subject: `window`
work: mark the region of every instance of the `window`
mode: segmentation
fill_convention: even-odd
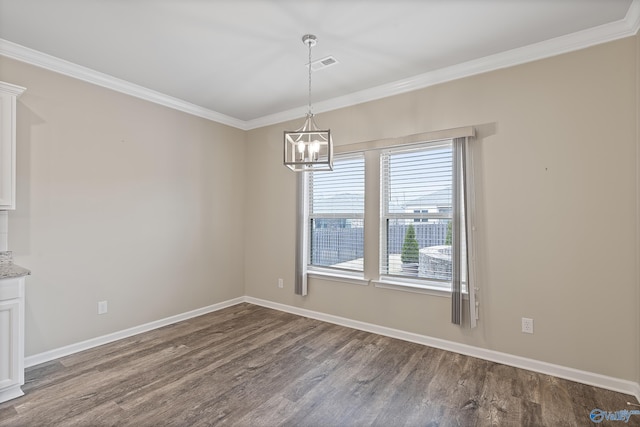
[[[479,314],[476,299],[474,238],[473,216],[474,203],[472,153],[468,143],[474,135],[474,128],[468,127],[340,146],[331,172],[309,172],[299,176],[295,293],[306,296],[308,276],[318,275],[330,280],[367,285],[372,282],[377,287],[452,297],[451,322],[461,325],[463,294],[467,294],[470,326],[474,328]],[[367,195],[375,195],[368,203],[365,222],[365,186]],[[376,193],[380,195],[380,203],[374,202]]]
[[[328,268],[362,272],[364,264],[364,179],[364,156],[360,154],[338,157],[334,161],[334,169],[330,172],[312,172],[308,174],[308,217],[307,221],[308,233],[308,264],[310,268]]]
[[[417,279],[433,286],[449,289],[452,276],[452,199],[453,177],[453,149],[451,139],[443,142],[427,144],[411,148],[401,147],[382,151],[380,155],[381,216],[380,227],[380,276],[393,276],[395,280],[406,278]]]

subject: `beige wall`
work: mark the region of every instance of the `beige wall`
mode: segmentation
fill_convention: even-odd
[[[293,296],[295,232],[295,174],[282,166],[281,131],[299,125],[299,121],[243,132],[1,57],[0,80],[28,87],[18,104],[18,209],[10,214],[9,244],[18,263],[33,270],[27,289],[27,356],[240,296],[245,295],[640,382],[640,285],[638,281],[638,197],[640,70],[640,35],[608,44],[319,115],[318,123],[332,127],[338,145],[470,125],[476,126],[480,135],[475,144],[480,275],[481,321],[476,331],[449,324],[449,299],[329,281],[311,280],[307,298]],[[531,336],[520,333],[520,317],[534,317],[536,333]],[[96,316],[96,301],[109,300],[109,315]],[[286,281],[284,290],[276,286],[280,276]]]
[[[637,301],[636,312],[638,327],[638,335],[640,335],[640,31],[636,35],[636,122],[636,180],[636,205],[637,235],[637,265],[636,269],[637,279]],[[636,381],[640,385],[640,339],[638,339],[638,365]]]
[[[26,354],[31,355],[195,309],[243,295],[243,246],[244,132],[31,66],[0,57],[0,80],[24,86],[28,89],[18,102],[17,153],[17,209],[9,215],[9,244],[17,263],[33,271],[27,282],[26,328]],[[98,300],[108,300],[109,314],[100,316],[96,315]]]
[[[638,276],[636,159],[638,116],[636,82],[638,77],[637,36],[580,51],[464,79],[389,98],[319,115],[318,124],[331,127],[337,145],[471,125],[480,131],[475,145],[480,277],[481,320],[476,331],[450,325],[448,298],[311,279],[307,298],[293,296],[295,237],[295,175],[281,165],[281,130],[298,125],[298,121],[250,131],[247,142],[246,195],[246,210],[245,253],[246,295],[313,310],[634,381],[639,378]],[[520,317],[535,318],[535,335],[521,334]],[[279,276],[285,279],[285,289],[276,287]]]

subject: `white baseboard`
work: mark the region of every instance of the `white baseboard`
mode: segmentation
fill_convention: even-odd
[[[247,296],[236,298],[138,326],[30,356],[25,358],[25,366],[29,367],[95,347],[155,329],[245,302],[347,327],[433,347],[490,361],[557,377],[634,396],[640,402],[640,384],[630,381],[518,356],[409,332],[381,326],[346,318],[260,299]]]
[[[635,389],[633,394],[636,398],[637,401],[640,402],[640,383],[635,383]]]
[[[56,359],[85,350],[145,332],[205,314],[223,309],[246,301],[243,296],[233,299],[162,319],[124,330],[112,333],[41,353],[26,357],[25,360],[25,367],[29,367]]]
[[[296,307],[250,297],[245,297],[245,302],[315,319],[381,335],[429,346],[506,365],[524,369],[573,381],[635,396],[640,403],[640,384],[631,381],[598,374],[518,356],[418,334],[372,324]]]

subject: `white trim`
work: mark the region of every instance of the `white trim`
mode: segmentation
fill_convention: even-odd
[[[246,296],[246,302],[318,320],[377,334],[433,347],[489,361],[532,371],[557,377],[622,393],[633,395],[640,401],[640,384],[630,381],[598,374],[518,356],[446,340],[413,333],[359,321],[269,301]]]
[[[437,288],[436,287],[423,284],[412,283],[408,281],[404,282],[399,280],[395,281],[392,279],[383,278],[379,280],[372,280],[373,285],[377,288],[387,289],[408,292],[424,294],[440,297],[451,298],[451,291]]]
[[[0,39],[0,54],[7,57],[74,78],[119,92],[196,116],[241,129],[246,130],[246,122],[199,106],[188,102],[100,72],[17,44],[4,39]]]
[[[25,90],[26,92],[26,88],[20,86],[5,82],[0,81],[0,91],[8,93],[16,97],[16,98],[20,96]]]
[[[640,28],[640,0],[633,0],[624,19],[552,39],[467,62],[435,70],[409,78],[349,94],[314,104],[315,113],[322,113],[420,89],[454,80],[542,59],[635,35]],[[305,117],[307,107],[300,107],[245,121],[216,112],[193,104],[125,81],[31,49],[0,38],[0,54],[27,63],[72,77],[200,117],[244,130],[249,130]]]
[[[202,315],[216,311],[245,302],[244,296],[233,299],[162,319],[120,331],[87,340],[48,351],[30,356],[25,358],[25,367],[29,367],[76,353],[132,336]]]
[[[600,44],[635,35],[640,29],[640,0],[633,0],[624,19],[541,42],[474,60],[439,69],[398,81],[364,90],[328,100],[314,103],[314,112],[318,114],[420,89],[430,86],[534,61],[586,48]],[[246,125],[249,130],[304,117],[306,111],[303,106],[293,109],[265,116],[247,121]]]
[[[487,349],[395,329],[274,302],[247,296],[236,298],[142,325],[30,356],[25,358],[25,366],[29,367],[135,335],[245,302],[326,322],[441,349],[489,361],[532,371],[635,396],[640,402],[640,384],[630,381],[598,374]]]
[[[634,395],[639,403],[640,401],[640,383],[635,383],[633,388],[635,389],[630,393],[630,394]],[[632,401],[631,403],[633,403]]]
[[[4,403],[10,400],[20,397],[24,395],[24,393],[21,389],[20,386],[16,386],[5,390],[0,391],[0,402]]]
[[[640,29],[640,0],[634,0],[630,6],[624,19],[625,22],[629,29],[630,29],[631,35],[637,34]]]
[[[341,283],[345,283],[363,286],[369,286],[369,280],[365,278],[362,274],[351,274],[337,270],[332,271],[310,267],[307,271],[307,275],[309,278],[328,281],[332,281]]]

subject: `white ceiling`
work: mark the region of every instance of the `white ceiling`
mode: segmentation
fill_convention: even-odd
[[[312,59],[333,55],[340,63],[313,73],[312,100],[316,112],[373,99],[462,76],[544,57],[637,33],[640,17],[640,0],[271,0],[55,0],[0,0],[0,54],[20,59],[163,103],[245,129],[303,115],[307,105],[307,48],[301,41],[302,34],[313,33],[319,38]]]

